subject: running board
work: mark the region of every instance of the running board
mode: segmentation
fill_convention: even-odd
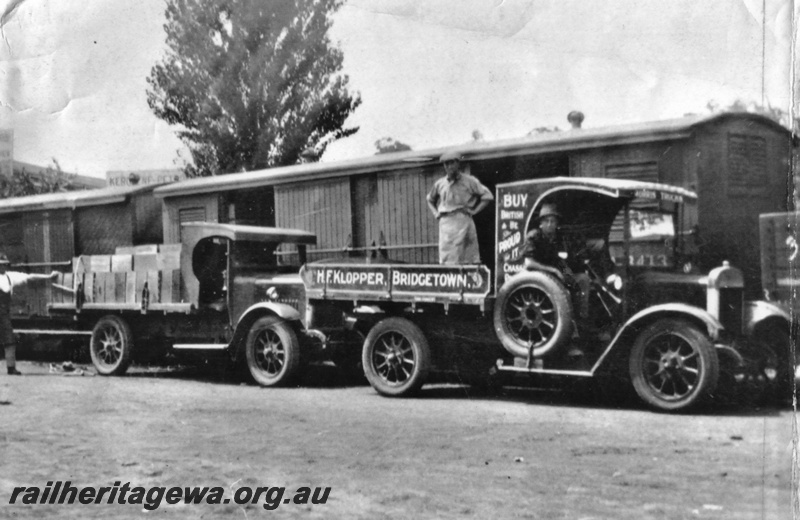
[[[531,367],[532,368],[514,366],[512,365],[505,365],[501,362],[504,360],[497,360],[496,369],[501,372],[510,372],[534,374],[538,374],[559,376],[594,377],[593,371],[585,370],[570,370],[550,369]]]
[[[174,344],[173,347],[174,349],[183,350],[224,350],[228,348],[230,344]]]
[[[70,335],[91,336],[93,332],[89,331],[63,330],[45,329],[15,329],[12,331],[16,334],[49,335]]]

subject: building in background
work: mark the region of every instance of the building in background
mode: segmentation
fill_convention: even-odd
[[[65,177],[69,180],[70,190],[91,189],[101,188],[106,186],[106,182],[101,178],[74,174],[67,172],[62,172]],[[23,171],[30,175],[33,180],[43,180],[49,176],[51,177],[56,173],[56,169],[52,166],[40,166],[20,161],[13,161],[13,171]]]
[[[108,171],[106,174],[106,185],[118,187],[170,183],[185,179],[185,176],[182,169],[161,169],[157,170],[126,170]]]

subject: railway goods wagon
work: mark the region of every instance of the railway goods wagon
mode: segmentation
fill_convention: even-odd
[[[394,153],[341,162],[305,164],[184,181],[157,188],[154,195],[164,201],[165,242],[180,241],[180,223],[195,220],[297,228],[313,231],[318,237],[317,247],[309,249],[309,258],[366,256],[411,263],[436,263],[437,225],[425,205],[424,197],[434,180],[444,174],[437,158],[445,151],[458,151],[468,162],[469,171],[493,192],[498,184],[545,177],[600,177],[670,184],[698,192],[698,203],[681,231],[694,236],[694,263],[704,272],[727,260],[743,270],[749,298],[761,297],[758,214],[787,210],[791,200],[791,159],[794,143],[789,131],[768,118],[748,113],[723,113],[594,129],[576,129],[493,142],[475,142],[455,147]],[[476,217],[482,259],[493,270],[493,218],[487,210]]]
[[[113,254],[117,247],[162,242],[161,202],[151,195],[155,186],[109,188],[38,195],[0,200],[0,244],[12,263],[12,269],[27,272],[72,271],[73,258],[82,255]],[[48,305],[54,297],[60,299],[62,290],[48,286],[21,287],[15,294],[11,308],[16,327],[30,328],[31,324],[42,319],[47,324],[49,314]]]

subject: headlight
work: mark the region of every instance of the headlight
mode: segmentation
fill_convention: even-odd
[[[611,287],[615,290],[618,291],[622,289],[623,283],[622,278],[616,274],[612,274],[607,277],[606,281],[607,285]]]

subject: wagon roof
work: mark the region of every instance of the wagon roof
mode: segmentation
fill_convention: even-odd
[[[0,200],[0,214],[4,214],[25,211],[64,209],[74,209],[78,207],[95,206],[124,202],[130,196],[142,192],[155,190],[155,184],[141,186],[111,187],[44,194],[9,198]]]
[[[665,184],[622,179],[583,177],[552,177],[550,178],[534,179],[496,185],[498,189],[517,186],[534,185],[552,186],[567,190],[571,188],[584,190],[588,189],[606,193],[615,197],[635,196],[639,193],[648,192],[664,193],[681,196],[685,199],[697,200],[697,193],[680,187]]]
[[[441,154],[448,151],[457,151],[468,160],[477,160],[584,149],[689,138],[697,127],[731,118],[752,120],[783,132],[791,139],[791,133],[779,124],[763,116],[746,113],[720,113],[598,128],[586,128],[578,130],[569,130],[489,142],[476,142],[450,147],[376,155],[357,159],[327,163],[323,162],[294,165],[208,177],[190,179],[161,186],[154,191],[157,197],[185,196],[227,190],[239,190],[304,181],[415,168],[437,162]]]
[[[196,234],[202,237],[222,237],[237,241],[250,241],[316,244],[316,235],[302,230],[283,228],[202,222],[181,223],[183,228],[189,230],[194,230]]]

